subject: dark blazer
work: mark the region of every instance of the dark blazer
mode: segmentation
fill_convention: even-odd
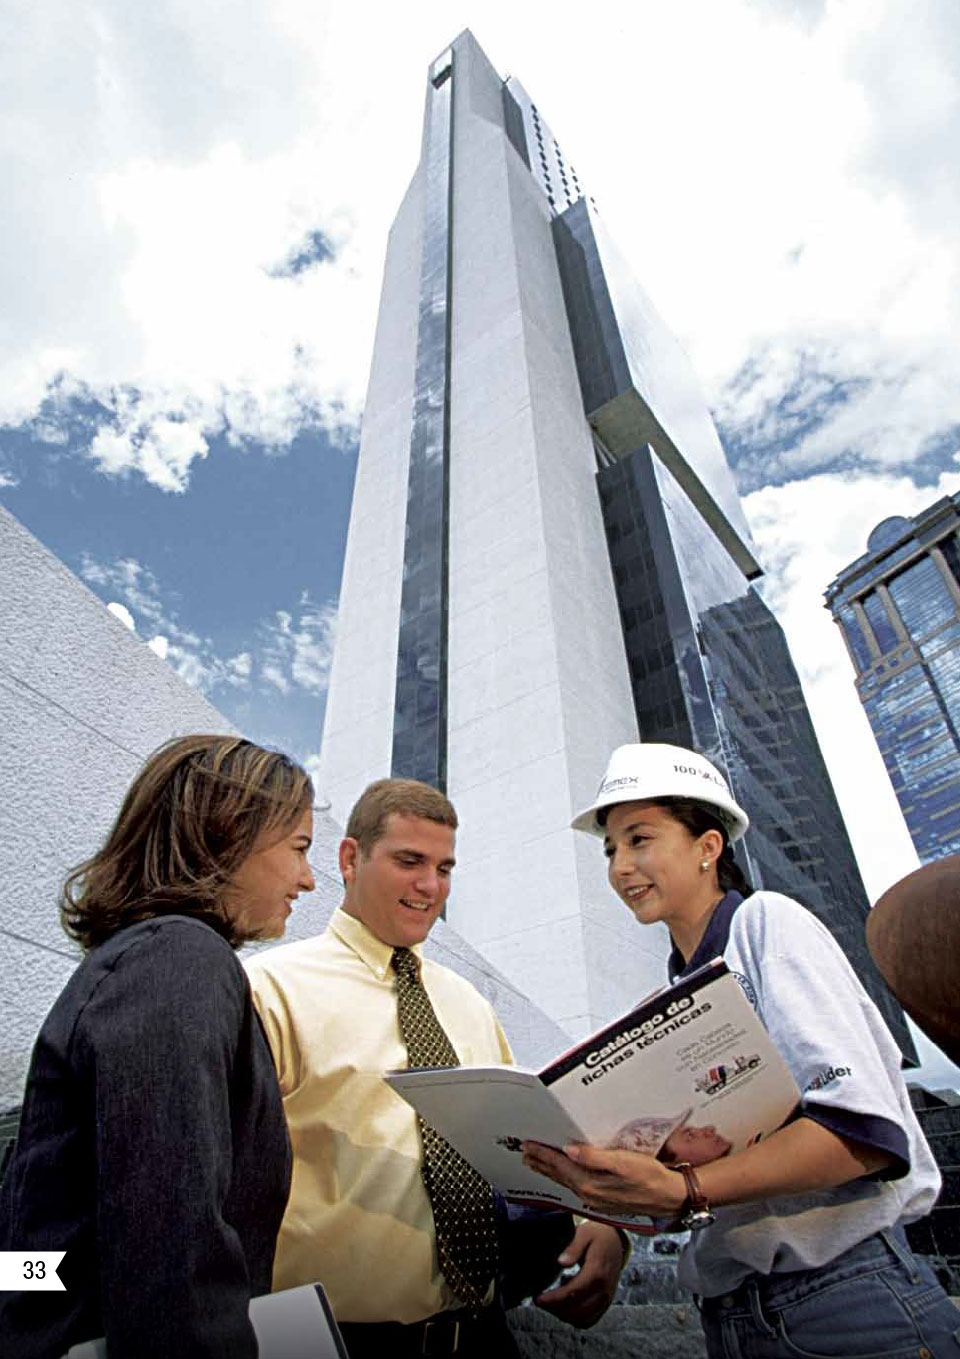
[[[258,1347],[246,1313],[250,1297],[269,1291],[276,1238],[289,1191],[291,1152],[274,1067],[243,970],[232,948],[210,926],[188,916],[166,916],[131,925],[90,953],[71,978],[42,1027],[31,1061],[18,1141],[0,1190],[0,1250],[67,1250],[60,1269],[67,1291],[0,1293],[0,1353],[23,1359],[60,1359],[74,1343],[105,1335],[111,1359],[255,1359]]]

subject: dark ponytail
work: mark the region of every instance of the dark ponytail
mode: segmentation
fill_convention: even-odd
[[[662,807],[696,839],[709,830],[718,830],[723,836],[723,849],[717,861],[718,885],[724,892],[735,890],[744,897],[751,895],[754,890],[736,861],[727,830],[709,806],[691,799],[675,797],[666,797],[650,800],[656,805]]]
[[[746,878],[740,866],[734,857],[734,853],[729,841],[725,840],[724,846],[717,862],[718,885],[725,892],[734,890],[744,897],[751,895],[754,890]]]

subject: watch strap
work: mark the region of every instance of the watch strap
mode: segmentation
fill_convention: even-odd
[[[680,1210],[679,1218],[682,1226],[688,1230],[696,1230],[709,1225],[715,1221],[715,1215],[710,1209],[709,1203],[693,1167],[689,1162],[680,1162],[670,1168],[683,1175],[687,1196]]]

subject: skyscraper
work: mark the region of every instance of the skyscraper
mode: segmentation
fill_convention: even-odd
[[[921,862],[960,852],[960,512],[960,495],[942,498],[914,518],[895,516],[880,522],[869,536],[866,553],[841,572],[826,591],[827,606],[841,630],[856,672],[856,685]]]
[[[571,812],[591,799],[611,748],[639,738],[693,745],[722,766],[755,822],[742,850],[754,883],[796,894],[824,918],[865,973],[871,968],[862,941],[865,896],[781,630],[749,582],[761,572],[717,432],[680,348],[622,262],[542,115],[516,79],[501,80],[468,31],[430,66],[421,159],[390,234],[349,534],[321,758],[321,782],[340,818],[365,782],[390,771],[446,786],[462,816],[451,924],[571,1032],[596,1023],[662,982],[666,937],[637,927],[611,894],[598,846],[567,829]]]

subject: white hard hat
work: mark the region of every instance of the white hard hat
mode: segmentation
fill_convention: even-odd
[[[733,799],[726,781],[713,764],[701,755],[688,749],[668,744],[637,743],[623,745],[614,750],[593,804],[579,813],[571,823],[572,828],[603,836],[604,828],[597,815],[601,810],[620,803],[674,797],[689,799],[707,806],[726,830],[731,842],[738,840],[749,828],[749,817]]]

